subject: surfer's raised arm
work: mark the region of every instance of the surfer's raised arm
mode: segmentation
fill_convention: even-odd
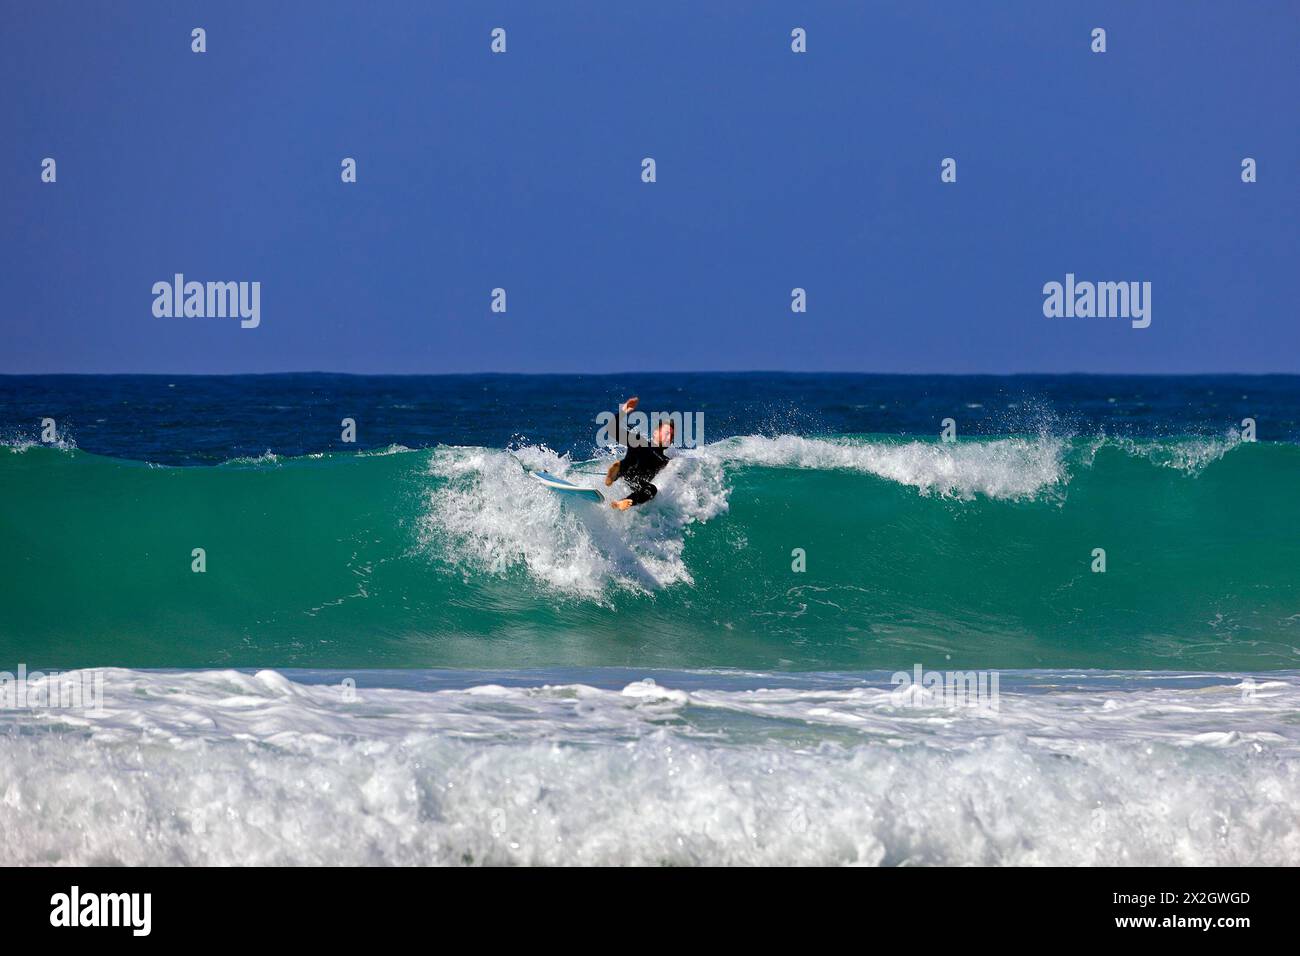
[[[637,406],[639,402],[639,397],[634,395],[630,397],[618,407],[615,436],[615,442],[630,446],[634,443],[630,438],[631,433],[628,426],[627,417]],[[636,436],[636,443],[641,444],[645,442],[637,431]]]

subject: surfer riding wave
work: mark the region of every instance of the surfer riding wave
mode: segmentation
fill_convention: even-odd
[[[650,442],[638,431],[627,431],[627,415],[635,409],[639,401],[638,396],[632,396],[618,408],[616,441],[628,447],[624,457],[610,466],[605,479],[605,485],[610,486],[621,477],[632,492],[623,499],[611,502],[611,507],[623,511],[653,499],[658,490],[651,480],[670,462],[666,450],[672,443],[674,436],[674,423],[669,419],[664,419],[655,427]]]

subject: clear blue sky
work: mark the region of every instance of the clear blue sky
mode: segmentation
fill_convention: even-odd
[[[0,372],[394,372],[760,369],[964,372],[1049,371],[1132,372],[1299,371],[1300,6],[1294,2],[1049,2],[743,3],[143,2],[5,2],[0,40],[0,333]],[[1082,279],[1152,281],[1153,326],[1139,332],[1120,320],[1043,318],[1041,285],[1070,271]],[[151,285],[180,271],[193,280],[260,280],[262,327],[247,331],[228,319],[155,319]],[[341,157],[358,159],[359,183],[340,183]],[[508,314],[488,311],[492,287],[508,289]],[[790,313],[792,287],[808,289],[809,313]],[[790,53],[789,31],[807,28],[809,53]],[[508,54],[491,55],[489,31],[508,30]],[[1108,29],[1108,53],[1089,52],[1092,27]],[[1240,182],[1242,157],[1258,159],[1259,183]],[[939,162],[957,158],[958,183],[939,183]],[[207,28],[208,53],[189,52],[193,26]],[[39,182],[43,157],[58,160],[58,183]],[[640,182],[642,157],[658,160],[658,183]]]

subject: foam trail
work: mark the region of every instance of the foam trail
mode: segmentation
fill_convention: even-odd
[[[725,462],[773,467],[862,472],[918,489],[921,493],[969,500],[978,495],[995,499],[1030,498],[1068,479],[1064,457],[1065,441],[1048,437],[1033,439],[1010,438],[949,443],[924,441],[876,441],[856,439],[818,439],[784,435],[776,437],[749,436],[721,441],[706,448],[706,454]]]
[[[1081,461],[1091,467],[1098,452],[1104,449],[1116,449],[1132,457],[1144,459],[1159,466],[1176,470],[1190,476],[1197,476],[1209,466],[1243,444],[1239,432],[1230,430],[1221,437],[1195,438],[1167,441],[1143,441],[1122,437],[1099,436],[1087,444],[1081,452]]]

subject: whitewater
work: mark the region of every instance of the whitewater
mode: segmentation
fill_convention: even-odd
[[[348,684],[344,672],[149,672],[109,669],[102,712],[0,709],[0,864],[170,865],[551,864],[1123,865],[1288,864],[1300,858],[1299,675],[1004,672],[996,712],[900,699],[887,674],[766,675],[741,672],[371,672]]]

